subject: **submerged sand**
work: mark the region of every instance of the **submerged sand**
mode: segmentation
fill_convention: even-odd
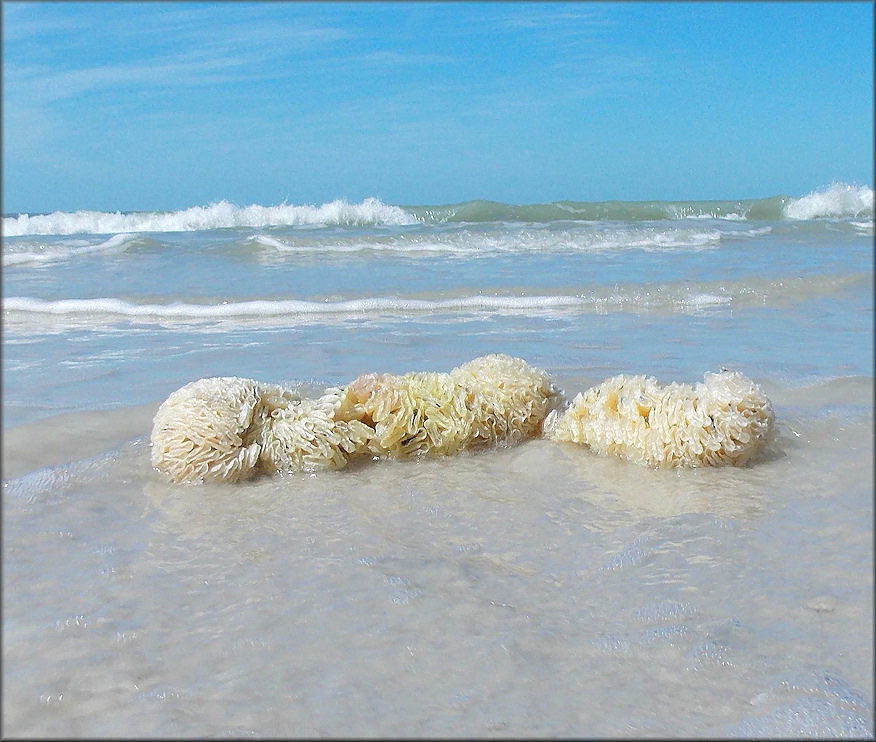
[[[345,735],[414,736],[873,735],[873,399],[870,379],[840,379],[802,388],[767,388],[776,406],[778,438],[765,456],[749,467],[657,471],[543,440],[443,459],[364,463],[338,472],[262,478],[236,485],[180,486],[170,485],[149,467],[148,435],[156,405],[52,417],[4,431],[4,600],[3,686],[4,732],[12,736]]]

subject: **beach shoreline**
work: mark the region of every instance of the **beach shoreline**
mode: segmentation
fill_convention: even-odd
[[[399,212],[370,202],[358,208],[391,222],[234,226],[142,234],[4,235],[4,350],[3,356],[4,732],[14,736],[500,736],[873,736],[873,226],[871,217],[748,220],[735,212],[617,221],[560,220],[391,223]],[[236,376],[287,387],[309,399],[366,373],[444,372],[487,353],[506,353],[545,370],[570,403],[577,394],[618,374],[653,376],[661,384],[695,384],[726,367],[756,381],[774,405],[776,437],[749,466],[656,470],[546,439],[422,460],[357,460],[339,471],[263,475],[235,484],[173,485],[151,466],[150,439],[155,411],[172,392],[201,377]],[[797,205],[814,210],[832,202],[831,191]],[[182,227],[182,212],[162,216],[170,227]]]

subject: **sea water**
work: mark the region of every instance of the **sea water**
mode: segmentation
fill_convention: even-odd
[[[3,217],[3,733],[9,736],[873,736],[873,188],[837,183],[804,196],[736,201],[558,203],[518,206],[485,202],[411,207],[366,200],[321,205],[238,206],[223,202],[172,213],[60,213]],[[491,351],[509,353],[547,370],[568,398],[618,372],[691,383],[726,366],[759,382],[775,404],[777,436],[764,455],[744,468],[653,470],[544,440],[441,459],[364,462],[341,471],[264,477],[236,485],[172,486],[149,466],[149,435],[155,409],[172,391],[199,377],[233,375],[286,385],[309,397],[368,372],[443,371]]]

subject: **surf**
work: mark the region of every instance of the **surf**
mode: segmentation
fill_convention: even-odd
[[[71,212],[58,211],[48,214],[20,214],[3,217],[3,237],[35,235],[112,234],[138,232],[184,232],[239,228],[361,226],[404,226],[437,224],[496,223],[546,224],[556,222],[648,222],[713,219],[726,222],[837,219],[873,219],[875,194],[871,186],[834,182],[830,186],[813,191],[802,197],[777,196],[738,200],[642,201],[582,201],[564,200],[546,203],[516,205],[486,200],[475,200],[445,205],[392,205],[371,196],[355,204],[341,198],[321,205],[258,205],[238,206],[225,200],[176,211],[103,212],[82,210]]]

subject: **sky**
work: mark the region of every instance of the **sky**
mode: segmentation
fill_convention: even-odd
[[[806,194],[835,182],[873,186],[874,94],[874,5],[870,2],[613,2],[441,2],[340,3],[26,2],[2,2],[2,209],[5,214],[80,210],[174,210],[226,200],[239,205],[320,204],[341,198],[356,203],[369,196],[398,205],[446,204],[478,199],[506,202],[727,199]]]

